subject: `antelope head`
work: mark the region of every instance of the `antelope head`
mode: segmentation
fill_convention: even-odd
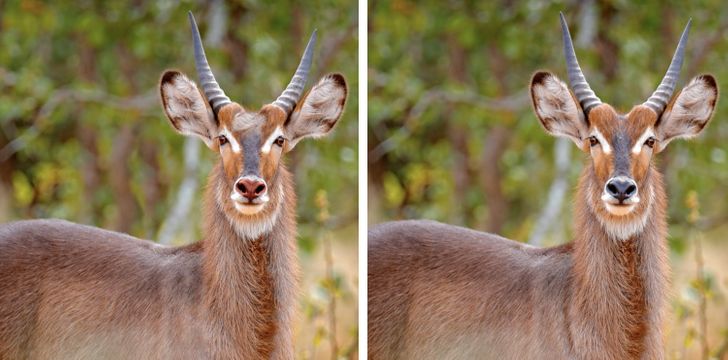
[[[625,240],[643,227],[656,195],[655,188],[660,180],[659,175],[653,176],[657,171],[652,164],[653,155],[662,151],[672,139],[696,137],[707,125],[714,111],[718,95],[716,81],[712,75],[701,75],[694,78],[676,96],[672,97],[683,60],[690,22],[685,27],[667,72],[657,89],[644,103],[635,106],[626,114],[617,112],[613,107],[601,101],[590,88],[579,66],[568,27],[562,13],[561,24],[568,76],[573,94],[565,84],[550,72],[537,72],[532,79],[530,89],[534,109],[545,130],[551,134],[569,138],[583,151],[591,156],[591,167],[585,171],[582,183],[586,191],[589,207],[602,224],[618,225],[612,234]]]
[[[295,74],[287,87],[276,100],[257,111],[251,111],[230,100],[218,84],[208,64],[198,29],[193,16],[189,12],[189,20],[193,38],[196,67],[200,83],[200,87],[182,73],[175,71],[166,71],[162,76],[160,86],[161,98],[166,115],[174,128],[183,135],[193,135],[202,139],[209,148],[220,154],[220,165],[213,174],[211,186],[217,189],[217,204],[227,215],[243,221],[272,214],[277,207],[268,203],[281,204],[285,190],[279,176],[282,156],[289,151],[303,138],[324,136],[330,132],[342,114],[347,95],[346,81],[341,74],[330,74],[323,77],[306,95],[302,95],[312,61],[316,38],[316,30],[311,36]]]

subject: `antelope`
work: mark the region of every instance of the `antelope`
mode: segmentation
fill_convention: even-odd
[[[326,75],[302,97],[316,42],[316,30],[311,36],[293,78],[277,100],[253,112],[230,100],[219,86],[209,66],[194,17],[188,14],[200,87],[182,73],[170,70],[163,73],[159,86],[163,108],[173,128],[181,134],[198,136],[220,159],[210,173],[204,199],[203,240],[184,247],[166,247],[127,235],[59,220],[36,220],[8,223],[0,228],[0,359],[293,359],[292,322],[295,314],[298,273],[296,254],[295,196],[292,177],[281,159],[303,138],[328,135],[342,114],[347,96],[346,80],[338,73]]]
[[[685,27],[667,72],[656,91],[644,102],[622,115],[607,103],[602,103],[589,86],[578,63],[566,21],[561,14],[561,25],[568,76],[572,91],[552,73],[541,71],[532,76],[530,94],[536,115],[548,134],[570,138],[589,158],[582,171],[575,194],[573,242],[550,248],[536,248],[495,235],[431,221],[414,220],[381,224],[368,231],[368,354],[373,359],[664,359],[662,327],[668,289],[669,269],[666,245],[666,194],[661,174],[652,162],[653,156],[662,151],[672,139],[696,137],[710,121],[719,95],[715,78],[709,74],[695,77],[671,101],[683,59],[690,23]]]

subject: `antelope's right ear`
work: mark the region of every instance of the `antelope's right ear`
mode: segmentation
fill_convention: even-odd
[[[209,148],[213,147],[213,140],[217,131],[217,127],[212,110],[194,82],[178,71],[166,71],[162,76],[160,82],[160,90],[161,98],[164,110],[172,126],[181,134],[197,136],[203,140]]]
[[[561,136],[570,138],[581,149],[583,144],[583,139],[587,137],[588,127],[583,112],[565,83],[549,72],[536,72],[532,78],[530,88],[530,92],[535,112],[545,130],[549,133],[556,136]]]

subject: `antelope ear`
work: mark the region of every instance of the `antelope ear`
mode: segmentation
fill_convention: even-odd
[[[327,135],[334,127],[343,113],[348,91],[346,81],[343,75],[335,73],[324,76],[306,95],[297,105],[286,124],[285,131],[289,140],[289,150],[293,148],[300,140],[306,137],[318,138]]]
[[[213,142],[214,136],[217,132],[217,127],[212,110],[202,94],[194,82],[181,73],[176,71],[166,71],[162,76],[160,83],[160,91],[163,108],[172,126],[181,134],[197,136],[203,140],[208,147],[213,148]]]
[[[673,100],[659,119],[655,127],[661,150],[673,139],[682,138],[691,138],[699,135],[709,122],[714,112],[718,97],[718,87],[714,76],[705,74],[698,76],[691,80]]]
[[[584,138],[587,137],[588,126],[585,120],[583,112],[571,93],[565,83],[549,72],[536,72],[532,78],[530,88],[531,96],[535,112],[542,125],[548,133],[556,136],[569,137],[580,148],[582,148]]]

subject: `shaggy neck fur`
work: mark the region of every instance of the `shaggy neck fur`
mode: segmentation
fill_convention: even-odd
[[[292,187],[290,174],[281,166],[276,184],[271,187],[272,195],[268,210],[259,217],[248,218],[229,215],[231,209],[226,209],[217,201],[207,201],[205,216],[205,239],[203,243],[203,267],[204,301],[210,312],[211,340],[222,343],[214,349],[226,349],[220,354],[212,354],[214,358],[268,359],[293,358],[291,323],[295,306],[295,297],[298,274],[296,266],[295,229],[295,198]],[[218,199],[225,188],[219,171],[213,171],[207,191],[207,199]],[[270,224],[261,228],[261,223]],[[253,239],[247,234],[256,234]],[[282,196],[285,192],[285,204]]]
[[[573,351],[579,355],[579,349],[603,349],[590,355],[610,359],[653,358],[661,353],[664,296],[668,280],[667,251],[665,246],[666,234],[666,200],[661,176],[655,169],[651,169],[650,183],[645,185],[652,189],[654,196],[643,200],[650,202],[640,209],[646,213],[637,215],[636,219],[644,219],[644,227],[619,240],[607,226],[630,226],[630,222],[614,225],[593,207],[602,204],[590,202],[591,192],[589,178],[592,169],[589,165],[582,174],[575,207],[575,235],[573,259],[573,297],[568,311],[572,318],[570,330]]]

